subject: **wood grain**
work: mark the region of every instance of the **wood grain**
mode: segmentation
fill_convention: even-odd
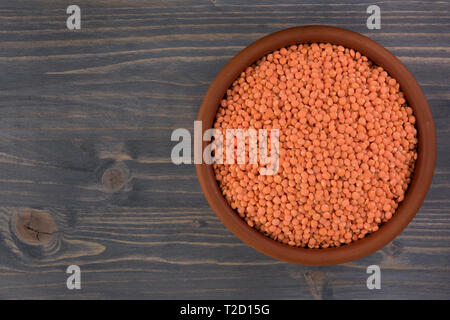
[[[45,298],[144,298],[343,299],[450,298],[450,125],[450,56],[450,22],[448,1],[392,1],[362,2],[347,0],[338,3],[326,1],[226,1],[77,1],[82,13],[82,29],[74,32],[65,28],[67,1],[32,0],[19,2],[5,1],[0,2],[0,248],[0,299]],[[200,103],[211,81],[229,59],[253,41],[269,33],[288,27],[309,24],[324,24],[344,27],[365,34],[384,45],[402,60],[419,81],[431,105],[438,133],[438,160],[432,187],[418,215],[403,233],[385,248],[366,258],[338,266],[314,268],[291,265],[266,257],[242,243],[226,229],[211,211],[200,190],[193,165],[174,166],[170,160],[170,134],[174,128],[192,128]],[[41,211],[44,217],[50,216],[56,227],[45,241],[27,238],[14,227],[17,216]],[[80,265],[82,272],[82,291],[66,290],[66,268],[72,264]],[[369,30],[365,27],[367,5],[378,4],[382,11],[382,30]],[[382,270],[382,290],[368,290],[366,268],[372,264],[380,265]],[[45,226],[28,224],[28,236],[48,231]]]

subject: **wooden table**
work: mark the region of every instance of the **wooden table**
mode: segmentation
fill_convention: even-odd
[[[450,24],[449,1],[385,1],[365,3],[349,0],[341,2],[315,1],[245,1],[178,1],[75,1],[81,7],[82,29],[70,31],[66,27],[68,1],[32,0],[19,2],[1,1],[0,9],[0,299],[35,298],[146,298],[341,299],[380,298],[385,299],[450,298],[450,125],[449,57]],[[324,24],[344,27],[364,34],[379,42],[399,57],[416,77],[426,94],[434,115],[438,138],[438,158],[433,184],[420,211],[408,228],[387,247],[364,259],[331,267],[304,267],[280,262],[260,254],[240,241],[224,227],[208,206],[199,186],[193,165],[174,166],[169,156],[175,143],[169,140],[175,128],[191,129],[203,96],[210,82],[229,59],[252,41],[280,29],[306,24]],[[373,264],[380,265],[382,272],[382,290],[368,290],[366,267]],[[377,3],[382,11],[381,30],[368,30],[366,7]],[[66,268],[74,264],[81,267],[82,290],[68,290]]]

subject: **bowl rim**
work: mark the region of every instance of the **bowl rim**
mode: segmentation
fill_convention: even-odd
[[[202,137],[204,131],[212,127],[217,109],[228,88],[241,72],[267,54],[290,45],[303,43],[326,42],[344,46],[358,51],[380,66],[398,81],[409,105],[413,108],[418,134],[418,155],[412,180],[409,186],[404,199],[391,219],[382,225],[379,230],[368,235],[364,238],[342,246],[322,249],[314,249],[294,247],[275,241],[248,225],[228,204],[221,192],[213,172],[212,166],[204,163],[195,165],[200,186],[211,208],[226,227],[239,238],[254,249],[279,260],[302,265],[332,265],[352,261],[368,255],[382,248],[394,239],[412,220],[423,202],[431,184],[436,160],[436,132],[430,108],[423,92],[416,80],[403,63],[385,48],[373,40],[361,34],[342,28],[317,25],[310,25],[285,29],[268,35],[252,43],[241,51],[228,62],[213,80],[204,97],[196,121],[202,121]],[[206,146],[208,142],[202,142],[202,151]]]

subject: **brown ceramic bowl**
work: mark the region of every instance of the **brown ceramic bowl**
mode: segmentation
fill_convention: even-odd
[[[202,121],[202,127],[203,131],[212,127],[217,109],[221,100],[232,83],[242,71],[267,54],[283,47],[299,43],[328,42],[357,50],[382,67],[399,82],[409,104],[413,108],[418,132],[418,157],[413,177],[404,199],[391,219],[378,230],[362,239],[340,247],[321,249],[295,248],[278,242],[266,236],[262,233],[248,226],[230,206],[222,195],[213,173],[212,165],[196,164],[196,170],[201,187],[210,206],[225,226],[243,241],[255,249],[269,256],[292,263],[307,265],[331,265],[351,261],[368,255],[378,250],[393,240],[408,224],[413,218],[423,202],[431,183],[436,159],[436,136],[434,124],[429,106],[423,92],[415,79],[407,69],[393,54],[376,42],[360,34],[340,28],[324,26],[302,26],[283,30],[267,36],[251,44],[230,60],[213,81],[208,90],[201,105],[197,120]],[[204,141],[203,148],[208,144]]]

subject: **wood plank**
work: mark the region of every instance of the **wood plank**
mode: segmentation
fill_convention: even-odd
[[[382,298],[387,299],[450,298],[450,201],[448,197],[450,185],[450,85],[448,80],[449,68],[450,10],[446,1],[377,1],[382,10],[382,30],[366,29],[366,7],[375,3],[346,0],[338,3],[329,1],[237,1],[86,1],[76,1],[82,10],[82,30],[69,32],[65,27],[67,1],[36,0],[0,3],[0,233],[0,299],[35,298],[146,298],[341,299]],[[344,27],[364,34],[379,42],[398,56],[417,78],[429,101],[435,120],[438,137],[438,159],[433,184],[418,215],[399,237],[382,250],[358,261],[331,267],[302,267],[281,262],[262,255],[241,242],[222,225],[204,199],[192,165],[176,166],[170,162],[170,134],[174,128],[191,128],[208,85],[229,59],[253,41],[267,34],[284,28],[308,24],[324,24]],[[16,229],[27,222],[18,218],[29,211],[36,218],[49,215],[58,229],[49,231],[47,223],[37,231],[28,229],[28,244]],[[82,291],[67,291],[65,269],[73,263],[82,268]],[[382,290],[368,290],[366,268],[372,264],[380,265],[382,270]],[[119,180],[113,185],[103,184],[105,171],[114,167]]]

